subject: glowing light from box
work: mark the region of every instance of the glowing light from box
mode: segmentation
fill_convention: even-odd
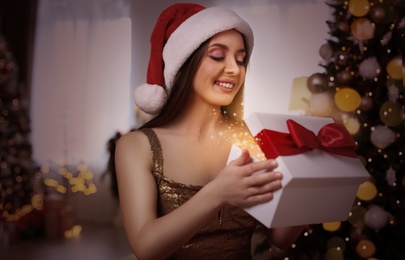
[[[255,139],[250,133],[246,126],[243,122],[233,121],[230,124],[227,120],[220,122],[225,126],[223,131],[217,131],[213,130],[210,138],[215,141],[216,139],[218,144],[224,140],[233,144],[242,149],[247,149],[252,157],[254,157],[259,160],[264,160],[266,159],[263,153],[260,148],[257,144]],[[217,115],[217,112],[214,108],[212,115]]]
[[[232,133],[229,135],[233,144],[242,149],[247,149],[252,157],[254,157],[259,160],[265,160],[266,158],[260,148],[255,139],[250,133],[248,130],[238,130],[241,128],[231,128]],[[243,129],[244,129],[244,125],[243,123],[242,128]]]

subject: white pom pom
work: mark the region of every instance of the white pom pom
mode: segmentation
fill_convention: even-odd
[[[136,105],[144,112],[150,114],[155,114],[159,113],[163,106],[167,98],[167,94],[163,87],[156,85],[143,84],[134,89],[134,97]]]

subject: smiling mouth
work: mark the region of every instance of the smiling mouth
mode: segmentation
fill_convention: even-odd
[[[215,84],[220,85],[218,86],[224,87],[228,89],[231,89],[236,85],[231,83],[220,82],[216,81]]]

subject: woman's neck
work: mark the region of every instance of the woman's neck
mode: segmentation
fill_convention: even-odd
[[[218,135],[227,128],[230,123],[229,119],[223,115],[222,115],[220,107],[206,106],[189,106],[186,110],[186,107],[182,112],[168,127],[174,130],[180,134],[185,134],[191,137],[195,137],[199,139],[203,139],[207,137],[212,138]]]
[[[260,149],[257,145],[254,137],[250,133],[245,124],[226,117],[221,112],[221,107],[216,107],[192,106],[183,110],[181,114],[173,121],[164,127],[168,134],[179,135],[188,138],[192,142],[206,142],[221,147],[226,144],[234,144],[241,148],[246,148],[253,154],[257,155],[257,158],[264,158],[261,154]]]

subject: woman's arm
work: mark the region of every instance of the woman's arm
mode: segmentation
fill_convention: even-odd
[[[281,249],[286,249],[292,245],[296,240],[302,232],[304,230],[305,226],[295,226],[293,227],[284,227],[268,229],[267,234],[269,241],[275,246]]]
[[[223,205],[228,204],[243,207],[250,206],[271,200],[273,192],[281,187],[281,175],[271,171],[274,167],[271,160],[251,163],[249,153],[245,151],[242,156],[232,162],[219,173],[218,177],[206,185],[188,201],[178,208],[165,216],[158,218],[156,211],[157,192],[155,180],[151,172],[151,165],[152,159],[149,144],[145,135],[138,132],[133,132],[124,136],[118,141],[116,149],[116,164],[120,203],[127,235],[132,248],[139,259],[158,259],[167,257],[176,251],[196,234],[218,211]],[[253,173],[263,169],[270,170],[263,174],[252,175]]]

